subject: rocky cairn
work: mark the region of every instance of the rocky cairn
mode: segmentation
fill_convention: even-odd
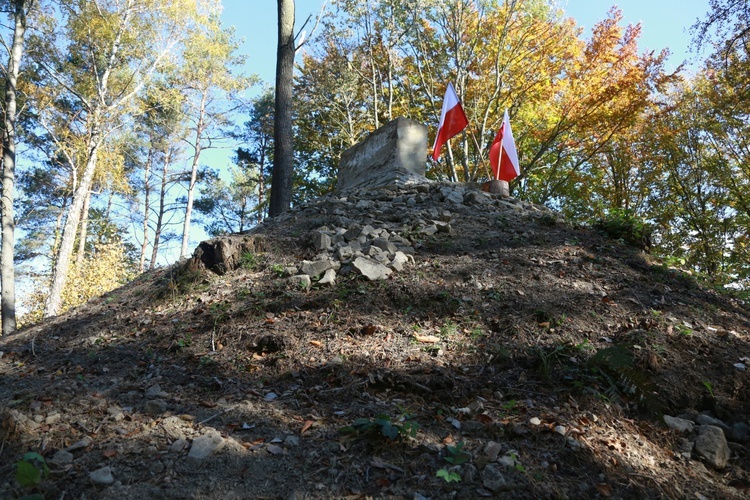
[[[220,274],[239,268],[243,254],[261,252],[267,249],[266,233],[276,227],[282,227],[292,219],[302,218],[318,225],[310,228],[308,243],[316,253],[314,257],[284,268],[284,273],[295,286],[309,288],[315,282],[321,285],[335,285],[337,276],[357,273],[370,280],[382,280],[413,262],[422,240],[437,234],[452,235],[454,224],[463,217],[488,217],[488,228],[493,217],[511,218],[517,216],[546,217],[555,222],[560,216],[546,208],[510,198],[502,192],[491,192],[478,183],[432,182],[424,176],[427,146],[427,130],[425,126],[404,118],[397,118],[372,134],[363,142],[349,149],[343,154],[336,191],[298,206],[280,216],[266,221],[246,234],[224,236],[201,242],[188,265],[193,268],[206,268]]]

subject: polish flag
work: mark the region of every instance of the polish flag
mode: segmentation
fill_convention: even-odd
[[[454,136],[463,130],[468,125],[468,121],[460,102],[451,83],[449,83],[445,94],[437,133],[433,150],[433,160],[437,161],[440,155],[440,150],[444,144]]]
[[[512,133],[507,110],[504,115],[503,123],[496,136],[490,148],[489,156],[492,169],[495,179],[508,182],[520,175],[520,168],[514,139]]]

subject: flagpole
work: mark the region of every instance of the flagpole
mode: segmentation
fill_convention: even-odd
[[[491,173],[486,164],[482,155],[480,154],[481,152],[478,142],[472,130],[470,129],[469,128],[469,133],[473,140],[481,163],[485,170],[488,175],[488,178],[492,179],[492,177]]]
[[[500,180],[499,177],[502,164],[503,143],[500,140],[499,145],[498,166],[498,168],[495,180]]]

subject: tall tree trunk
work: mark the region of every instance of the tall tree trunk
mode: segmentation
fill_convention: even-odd
[[[2,244],[0,252],[0,281],[3,286],[0,295],[0,305],[2,320],[2,335],[12,334],[16,328],[14,257],[14,232],[15,228],[14,211],[14,194],[16,155],[15,147],[16,137],[16,88],[20,62],[23,54],[24,39],[26,28],[26,8],[33,4],[33,0],[14,0],[13,5],[14,31],[5,84],[5,113],[3,125],[3,152],[1,217],[2,231]]]
[[[96,166],[98,152],[102,139],[102,135],[99,124],[101,119],[101,110],[97,106],[93,113],[91,134],[88,145],[88,159],[79,185],[74,194],[72,203],[63,230],[62,237],[53,273],[52,283],[45,307],[44,316],[49,317],[58,315],[62,304],[62,292],[66,282],[77,231],[86,197],[91,187]]]
[[[197,173],[200,155],[202,150],[201,142],[203,139],[203,134],[205,123],[206,106],[208,95],[208,88],[203,93],[200,105],[198,123],[197,121],[194,149],[194,154],[191,169],[191,176],[188,188],[187,204],[183,229],[181,252],[180,254],[183,259],[187,257],[190,226],[194,197],[195,186],[197,181]]]
[[[269,217],[276,217],[291,207],[293,163],[294,158],[293,137],[292,108],[293,72],[295,50],[294,29],[295,5],[293,0],[277,0],[278,14],[278,39],[276,73],[274,134],[274,162],[269,212]]]
[[[154,240],[151,258],[149,265],[149,269],[151,270],[155,268],[157,259],[161,235],[163,230],[165,210],[166,210],[166,197],[167,191],[169,166],[171,161],[172,149],[168,148],[165,154],[159,198],[159,206],[154,234]]]
[[[85,258],[85,247],[87,236],[87,230],[88,226],[91,196],[91,191],[87,192],[82,210],[81,217],[79,237],[79,242],[76,259],[76,265],[79,269],[83,266]]]
[[[145,260],[147,248],[149,241],[148,230],[149,232],[150,198],[150,193],[151,189],[150,180],[151,169],[153,160],[153,148],[149,148],[147,159],[144,170],[144,208],[143,213],[144,217],[143,224],[143,239],[141,246],[139,264],[139,272],[143,272],[145,268]]]
[[[257,216],[258,224],[260,224],[263,222],[264,214],[263,204],[264,200],[265,191],[265,186],[263,174],[263,170],[262,165],[260,169],[258,188],[258,212]]]

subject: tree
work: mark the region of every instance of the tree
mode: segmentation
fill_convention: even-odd
[[[185,90],[187,97],[185,115],[192,123],[192,136],[188,141],[192,154],[182,238],[181,257],[187,257],[190,226],[200,157],[203,150],[211,146],[215,138],[210,133],[213,129],[226,124],[229,112],[238,106],[231,104],[233,93],[250,85],[255,80],[234,75],[232,71],[244,63],[244,57],[235,55],[240,43],[235,39],[233,29],[222,29],[217,14],[212,14],[205,23],[196,26],[189,33],[187,46],[183,56],[184,64],[179,74],[186,83]]]
[[[70,261],[84,205],[92,186],[100,150],[110,132],[121,126],[133,99],[161,66],[183,32],[184,22],[196,12],[196,3],[187,0],[109,1],[73,0],[59,4],[62,30],[60,35],[68,45],[63,47],[49,43],[36,53],[36,62],[45,70],[46,80],[38,82],[37,96],[42,98],[51,93],[57,93],[56,103],[70,105],[79,110],[79,116],[85,117],[86,132],[79,136],[79,149],[71,150],[65,143],[44,107],[36,105],[40,115],[40,125],[44,127],[59,147],[76,174],[73,199],[68,211],[55,261],[50,292],[45,308],[45,316],[55,316],[60,310],[62,293],[69,274]]]
[[[230,179],[228,183],[222,180],[216,170],[207,172],[208,186],[203,191],[202,196],[195,201],[195,209],[206,217],[205,231],[212,237],[224,234],[240,233],[248,229],[253,223],[253,215],[259,211],[259,186],[257,170],[240,165],[229,169]],[[242,160],[240,154],[235,159],[239,164]]]
[[[289,209],[292,197],[292,182],[294,155],[292,109],[293,95],[293,78],[295,47],[294,23],[295,19],[295,5],[294,0],[277,0],[278,24],[278,36],[275,86],[274,139],[274,162],[269,212],[269,216],[274,217]]]
[[[257,173],[250,177],[257,185],[258,196],[257,209],[257,219],[258,223],[262,222],[268,209],[267,186],[271,178],[274,122],[274,90],[268,88],[252,102],[249,112],[249,120],[245,122],[242,130],[234,134],[235,138],[241,140],[246,147],[239,147],[236,152],[236,163],[242,170],[247,172],[252,171]]]
[[[575,195],[592,159],[622,130],[633,126],[638,116],[651,106],[651,96],[671,80],[662,70],[666,52],[638,54],[639,26],[621,27],[622,14],[614,8],[595,28],[590,41],[580,39],[580,29],[548,0],[518,0],[503,2],[476,0],[411,0],[399,3],[383,2],[369,10],[354,2],[341,2],[336,18],[327,20],[316,50],[305,56],[297,82],[296,105],[301,107],[298,139],[300,152],[334,150],[326,174],[334,174],[338,154],[372,128],[377,109],[404,115],[426,123],[437,123],[446,82],[453,80],[471,123],[468,132],[455,140],[444,161],[428,164],[427,175],[433,178],[470,181],[485,177],[488,151],[506,108],[510,110],[524,174],[513,186],[517,195],[559,207]],[[313,164],[303,164],[306,169],[317,164],[314,154],[307,153]],[[373,77],[379,84],[372,90]]]
[[[139,270],[153,269],[156,263],[160,245],[167,222],[167,213],[168,209],[167,196],[170,190],[177,182],[177,176],[172,173],[172,166],[182,151],[182,143],[188,131],[181,123],[182,113],[185,96],[176,82],[176,75],[168,70],[164,72],[163,80],[157,82],[142,96],[140,105],[143,111],[137,118],[138,129],[144,140],[141,156],[146,156],[138,171],[142,177],[133,180],[137,192],[142,193],[142,203],[137,211],[142,219],[136,221],[142,229],[140,245]],[[140,200],[136,199],[132,201],[138,204]],[[151,244],[151,251],[149,257],[149,244]]]
[[[14,0],[9,4],[12,8],[11,15],[13,22],[13,37],[10,46],[3,40],[3,45],[9,49],[8,63],[4,72],[5,96],[4,119],[2,125],[2,143],[3,147],[1,220],[2,228],[2,247],[0,251],[0,281],[2,285],[2,291],[0,295],[0,307],[2,318],[2,335],[12,334],[16,328],[15,269],[14,265],[15,223],[14,200],[16,160],[17,89],[19,70],[22,58],[27,24],[27,14],[34,4],[34,0]]]

